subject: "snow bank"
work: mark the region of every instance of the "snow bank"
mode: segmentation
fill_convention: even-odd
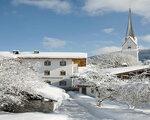
[[[68,120],[68,117],[66,115],[56,114],[51,114],[37,113],[20,113],[16,114],[4,113],[0,113],[0,120]]]
[[[136,111],[134,110],[128,109],[126,105],[119,104],[114,102],[109,101],[105,101],[102,107],[101,108],[96,106],[96,102],[95,98],[94,98],[84,95],[73,92],[69,92],[70,96],[80,105],[86,108],[90,114],[91,113],[94,116],[100,119],[104,119],[117,120],[150,120],[150,114],[147,114],[140,111]]]

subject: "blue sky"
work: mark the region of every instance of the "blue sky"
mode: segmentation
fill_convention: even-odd
[[[133,7],[134,3],[131,4],[130,0],[123,0],[122,3],[116,2],[120,0],[109,0],[112,2],[106,2],[103,0],[81,0],[63,0],[0,0],[0,51],[10,51],[15,49],[22,51],[31,51],[35,50],[46,51],[59,51],[82,52],[86,52],[90,55],[99,54],[106,51],[119,49],[122,43],[125,36],[127,24],[128,10],[131,6],[133,13],[133,22],[134,30],[138,38],[139,42],[139,46],[142,48],[150,48],[150,7],[149,9],[150,1],[146,0],[143,2],[140,0],[135,4],[138,5]],[[131,0],[135,2],[137,0]]]

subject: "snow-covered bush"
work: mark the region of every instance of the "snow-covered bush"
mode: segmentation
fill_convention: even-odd
[[[79,74],[75,75],[75,76],[77,79],[75,84],[77,84],[78,86],[78,84],[82,85],[86,84],[87,86],[87,84],[91,85],[92,89],[93,87],[94,89],[96,93],[95,94],[97,99],[97,103],[100,107],[103,100],[108,99],[114,99],[114,95],[115,97],[118,93],[116,92],[118,92],[118,88],[119,88],[122,83],[123,85],[123,81],[121,81],[115,76],[114,76],[107,74],[103,74],[99,68],[98,69],[95,65],[91,65],[89,66],[88,66],[86,70],[83,72]]]
[[[99,67],[100,66],[94,65],[90,65],[85,71],[81,73],[76,76],[79,81],[75,84],[79,84],[81,85],[88,84],[92,86],[96,92],[97,104],[97,105],[101,106],[102,101],[107,99],[114,100],[115,100],[126,103],[131,107],[138,107],[142,105],[143,104],[150,103],[150,80],[145,78],[146,77],[136,76],[134,77],[129,80],[122,80],[118,78],[107,73],[103,73]]]
[[[125,63],[126,65],[129,66],[140,64],[141,63],[137,61],[136,58],[135,59],[132,55],[128,55],[120,52],[113,52],[115,53],[104,54],[91,57],[88,59],[88,63],[91,64],[96,65],[100,68],[112,68],[124,66]]]
[[[39,88],[40,88],[47,84],[45,83],[39,79],[38,75],[36,73],[32,68],[31,70],[31,66],[27,64],[23,65],[20,61],[19,59],[10,58],[6,58],[1,56],[0,59],[0,109],[5,109],[6,106],[12,107],[18,105],[18,106],[20,105],[22,106],[27,99],[26,98],[23,94],[25,92],[33,95],[37,95],[36,89]]]
[[[138,77],[138,75],[126,81],[126,84],[120,86],[118,90],[119,92],[118,91],[119,95],[118,94],[117,99],[118,101],[122,101],[126,103],[130,106],[130,108],[138,107],[142,107],[145,104],[150,104],[150,82],[149,78],[144,78]]]

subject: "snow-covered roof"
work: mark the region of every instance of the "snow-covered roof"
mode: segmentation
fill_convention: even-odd
[[[19,52],[19,54],[14,54],[11,52],[0,52],[0,55],[3,56],[7,57],[22,58],[87,58],[87,53],[83,53],[69,52],[41,52],[37,53],[31,52]]]
[[[148,65],[141,65],[137,66],[133,66],[127,67],[113,68],[102,69],[102,73],[106,73],[107,75],[107,73],[113,75],[117,75],[118,74],[130,72],[140,70],[149,68],[150,70],[150,66]]]
[[[57,101],[61,101],[66,99],[69,98],[68,94],[64,92],[66,91],[60,88],[49,85],[46,85],[48,86],[43,86],[45,87],[41,88],[36,89],[37,94],[42,96],[42,97]]]

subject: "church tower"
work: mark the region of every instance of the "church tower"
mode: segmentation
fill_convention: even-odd
[[[130,8],[129,10],[128,22],[127,29],[125,39],[122,46],[122,51],[123,53],[133,55],[138,61],[138,46],[137,39],[134,32],[132,22],[132,17],[131,13],[132,15],[131,10]]]

